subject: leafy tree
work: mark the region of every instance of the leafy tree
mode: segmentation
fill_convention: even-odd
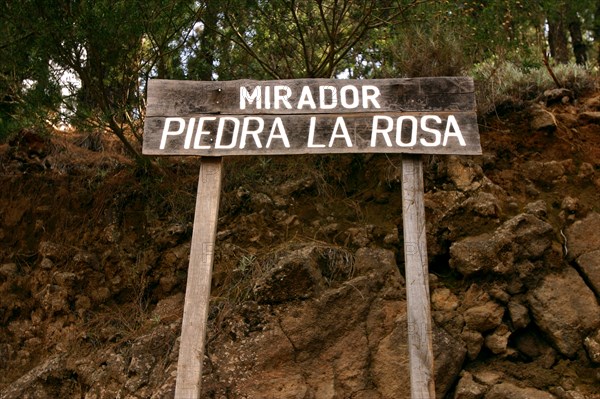
[[[60,101],[60,84],[50,61],[50,55],[47,49],[36,34],[22,29],[20,25],[20,18],[10,18],[15,15],[25,18],[20,5],[9,2],[1,2],[0,7],[0,139],[6,138],[9,134],[24,125],[44,123],[48,120],[53,121],[56,116],[56,110]]]
[[[270,1],[252,0],[229,0],[219,3],[218,11],[204,13],[204,40],[210,34],[217,45],[218,58],[213,61],[216,75],[221,79],[248,77],[278,79],[308,77],[334,77],[348,65],[348,57],[360,48],[365,48],[369,33],[388,25],[400,23],[407,14],[421,4],[430,2],[426,0],[274,0]],[[207,60],[205,54],[197,51],[194,58]]]
[[[268,79],[333,77],[383,77],[449,75],[465,73],[476,63],[490,59],[512,58],[523,64],[541,64],[543,51],[548,47],[555,61],[564,62],[573,59],[584,65],[600,45],[600,0],[540,0],[533,2],[518,0],[102,0],[23,0],[0,3],[0,137],[25,125],[52,122],[65,118],[72,124],[112,131],[134,157],[143,162],[140,150],[145,91],[149,77],[206,80],[247,78]],[[60,94],[67,86],[60,78],[66,71],[75,74],[79,80],[66,97]]]
[[[13,47],[19,49],[17,58],[13,58],[5,68],[21,71],[21,75],[12,78],[12,85],[22,86],[25,79],[34,82],[34,87],[48,91],[50,81],[47,77],[51,68],[75,73],[80,82],[80,87],[74,87],[72,96],[63,103],[73,114],[70,122],[102,129],[109,128],[123,143],[128,152],[140,161],[144,160],[135,141],[141,142],[141,118],[144,108],[143,102],[145,82],[152,73],[164,78],[185,76],[179,57],[179,52],[187,38],[200,9],[194,1],[142,0],[25,0],[16,7],[4,6],[3,19],[14,22],[9,38],[25,38]],[[33,63],[36,73],[23,73],[31,56],[26,54],[40,54],[40,59]],[[23,87],[18,87],[12,91],[23,92]],[[7,109],[8,114],[15,111]]]

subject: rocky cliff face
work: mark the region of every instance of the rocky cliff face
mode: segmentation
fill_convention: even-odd
[[[548,93],[544,102],[529,109],[487,119],[480,129],[484,154],[480,157],[425,157],[427,232],[434,342],[436,390],[439,398],[473,399],[556,398],[600,398],[600,195],[600,96],[577,100]],[[0,398],[173,398],[198,162],[192,159],[164,160],[162,178],[134,171],[121,156],[73,135],[46,140],[29,134],[0,148]],[[401,219],[400,157],[394,156],[284,157],[227,160],[218,232],[209,329],[202,388],[204,398],[333,399],[393,399],[409,397],[406,306]]]

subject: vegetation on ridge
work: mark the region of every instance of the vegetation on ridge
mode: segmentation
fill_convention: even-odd
[[[572,63],[578,74],[595,74],[600,36],[600,7],[593,1],[544,0],[539,2],[454,0],[334,1],[275,0],[266,2],[254,1],[177,0],[117,1],[26,0],[18,3],[6,2],[0,5],[0,141],[17,134],[24,126],[50,132],[50,126],[80,126],[99,135],[109,131],[120,139],[129,155],[141,161],[140,146],[144,112],[145,87],[149,77],[200,80],[249,78],[268,79],[311,77],[341,77],[364,78],[430,76],[470,74],[480,78],[479,84],[486,87],[478,101],[488,105],[505,96],[517,96],[523,93],[520,75],[545,75],[544,54],[549,53],[551,67]],[[481,110],[493,110],[491,104]]]

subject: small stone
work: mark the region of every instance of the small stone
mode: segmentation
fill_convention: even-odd
[[[591,361],[597,364],[600,364],[600,329],[593,334],[584,339],[584,344],[585,348],[589,357]]]
[[[450,311],[458,309],[459,303],[458,298],[447,288],[438,288],[433,291],[431,300],[433,309],[437,310],[446,311]]]
[[[448,156],[447,171],[449,179],[453,182],[457,189],[461,191],[469,191],[480,186],[476,181],[478,177],[481,177],[482,173],[479,167],[470,165],[465,165],[463,160],[456,156]]]
[[[465,311],[464,316],[467,327],[471,330],[481,332],[488,331],[494,329],[500,325],[504,312],[504,308],[491,300],[483,305],[470,308]]]
[[[592,176],[594,175],[595,171],[594,167],[591,163],[583,162],[580,166],[578,175],[578,178],[583,179],[588,179]]]
[[[478,399],[482,398],[486,390],[486,387],[478,383],[473,380],[473,376],[468,372],[464,372],[462,376],[457,385],[455,392],[454,399]]]
[[[90,298],[84,295],[78,295],[76,299],[75,306],[78,313],[80,317],[83,317],[84,313],[91,308],[91,302]]]
[[[568,103],[573,96],[573,91],[565,88],[558,88],[554,89],[549,89],[544,91],[543,96],[545,99],[547,105],[559,102],[564,103]]]
[[[41,262],[40,263],[40,267],[43,269],[47,270],[52,269],[53,265],[54,267],[54,262],[48,258],[43,258]]]
[[[38,251],[40,255],[44,258],[48,258],[54,261],[60,259],[62,253],[61,249],[58,245],[48,241],[40,242]]]
[[[515,301],[510,301],[508,304],[508,309],[512,324],[515,329],[519,329],[527,327],[530,322],[530,318],[528,308],[519,302]]]
[[[570,213],[574,213],[577,212],[580,206],[579,201],[578,199],[568,196],[566,196],[563,200],[561,204],[561,209],[566,211]]]
[[[491,350],[495,354],[501,354],[506,352],[508,344],[508,340],[511,334],[510,330],[505,324],[501,324],[493,333],[485,337],[485,344],[487,348]]]
[[[396,245],[400,243],[398,232],[395,228],[392,232],[385,235],[383,242],[388,245]]]
[[[7,264],[2,264],[0,267],[0,276],[1,276],[8,279],[9,278],[14,277],[17,273],[18,269],[16,264],[14,263],[5,263]]]
[[[537,217],[542,219],[546,217],[547,213],[547,206],[546,202],[542,200],[539,200],[534,202],[528,203],[525,207],[524,211]]]
[[[482,334],[476,331],[465,329],[461,334],[461,338],[465,343],[469,359],[474,360],[479,354],[483,345],[484,341]]]
[[[585,109],[590,110],[600,110],[600,96],[598,96],[589,99],[585,101],[584,106]]]
[[[496,287],[492,287],[489,291],[491,297],[505,304],[510,300],[510,295],[505,291],[499,287],[495,286]]]
[[[481,370],[473,373],[473,377],[475,381],[486,386],[492,386],[498,383],[503,377],[503,376],[500,372],[492,370]]]
[[[536,104],[530,108],[529,113],[531,118],[530,123],[531,129],[535,131],[543,130],[548,131],[555,131],[557,122],[556,119],[552,113],[541,106]]]
[[[547,162],[533,161],[527,161],[523,166],[523,173],[525,177],[535,182],[538,182],[547,185],[551,185],[560,181],[563,176],[565,176],[567,163],[566,162],[552,161]]]

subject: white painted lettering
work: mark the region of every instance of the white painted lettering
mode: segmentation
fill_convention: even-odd
[[[222,149],[229,149],[234,148],[237,142],[237,135],[238,137],[240,123],[238,119],[233,117],[221,117],[219,120],[216,139],[215,144],[215,148]],[[233,123],[233,129],[231,132],[231,142],[225,145],[221,143],[225,130],[225,126],[227,122]]]
[[[337,106],[337,91],[336,87],[332,86],[319,86],[319,93],[320,109],[335,109]],[[330,101],[328,104],[326,101],[326,90],[330,93],[329,97]]]
[[[248,136],[252,137],[257,148],[262,148],[261,142],[258,136],[263,131],[264,127],[264,120],[259,117],[253,117],[249,116],[244,118],[241,131],[240,144],[240,149],[244,149],[246,145],[246,141]],[[250,123],[255,121],[257,128],[253,130],[250,129]]]
[[[310,148],[323,148],[327,146],[324,144],[315,144],[314,142],[314,138],[316,123],[316,117],[310,117],[309,133],[307,147]]]
[[[427,121],[431,119],[435,121],[439,125],[442,121],[440,117],[435,115],[426,115],[421,118],[421,129],[425,132],[433,134],[435,136],[435,140],[433,142],[429,142],[423,138],[419,139],[421,144],[426,147],[432,147],[439,146],[441,142],[441,134],[439,130],[431,128],[427,126]]]
[[[352,109],[358,107],[360,103],[360,97],[358,89],[354,86],[350,85],[346,85],[348,86],[343,86],[340,90],[340,97],[341,103],[344,108]],[[352,92],[350,94],[352,102],[347,101],[349,96],[347,92]]]
[[[458,124],[454,115],[450,115],[448,118],[444,135],[443,144],[444,148],[447,144],[449,135],[457,138],[461,146],[466,146],[466,144]],[[452,127],[453,131],[450,130]]]
[[[261,86],[256,86],[251,94],[246,87],[240,87],[240,109],[246,109],[246,101],[249,104],[256,102],[255,109],[261,109]]]
[[[370,147],[377,147],[377,134],[381,134],[383,137],[387,147],[391,147],[392,145],[389,135],[393,128],[393,118],[386,116],[381,116],[377,115],[379,116],[374,116],[373,120],[371,136],[371,142]],[[379,127],[379,121],[383,121],[387,122],[387,126],[381,130]]]
[[[401,147],[411,147],[416,145],[417,140],[418,126],[418,122],[416,117],[412,116],[402,116],[397,119],[396,136],[396,144]],[[403,122],[406,120],[410,121],[411,125],[411,140],[407,143],[402,142]]]
[[[303,86],[303,88],[298,101],[297,108],[302,110],[304,106],[308,106],[309,108],[313,110],[317,108],[316,104],[313,98],[310,86]]]
[[[271,87],[269,86],[265,86],[264,91],[264,108],[266,109],[270,109],[271,107]]]
[[[285,128],[280,117],[276,117],[274,120],[266,146],[266,148],[270,148],[272,141],[277,138],[282,140],[285,148],[290,148],[289,140],[285,131]],[[276,134],[276,131],[279,131],[279,134]]]
[[[185,149],[189,149],[193,135],[193,131],[195,124],[195,119],[193,116],[189,121],[185,140],[184,147]]]
[[[274,86],[274,109],[281,109],[280,102],[287,109],[292,109],[292,107],[288,100],[292,93],[291,89],[287,86]]]
[[[185,121],[183,118],[175,117],[167,117],[165,120],[165,126],[164,126],[160,145],[159,149],[164,149],[166,145],[167,136],[171,136],[180,135],[184,131],[185,127]],[[172,122],[178,122],[179,126],[176,131],[170,131],[170,126]]]
[[[346,147],[353,147],[353,145],[350,137],[343,117],[337,117],[336,120],[331,138],[329,143],[329,147],[332,148],[335,138],[344,138],[346,142]],[[342,134],[337,134],[338,130],[341,130]]]
[[[204,122],[207,121],[212,121],[216,120],[216,117],[202,117],[198,119],[198,124],[194,142],[194,149],[211,149],[210,145],[201,145],[202,136],[205,135],[211,135],[210,131],[206,131],[202,129],[204,129]]]
[[[369,106],[369,101],[373,106],[375,108],[381,108],[381,107],[376,98],[380,96],[380,91],[378,87],[369,85],[364,85],[362,88],[362,92],[363,108],[368,110]]]

